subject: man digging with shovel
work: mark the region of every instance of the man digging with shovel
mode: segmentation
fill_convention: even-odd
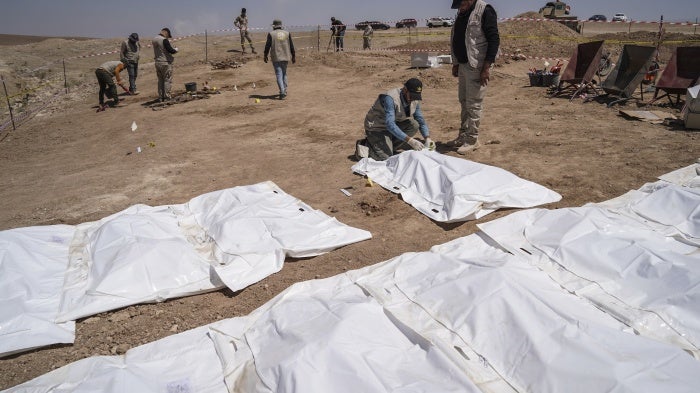
[[[119,105],[119,99],[117,89],[113,78],[116,78],[116,82],[125,92],[129,93],[129,91],[122,82],[120,76],[120,72],[126,68],[125,64],[120,61],[108,61],[97,68],[95,72],[99,85],[99,105],[97,112],[105,111],[106,107],[104,100],[105,95],[113,100],[112,107]]]

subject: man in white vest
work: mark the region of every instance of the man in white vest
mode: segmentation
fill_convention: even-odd
[[[423,116],[420,104],[422,100],[422,82],[416,78],[411,78],[401,87],[392,89],[379,95],[375,102],[368,112],[365,119],[365,127],[366,139],[357,143],[369,148],[367,154],[360,153],[360,149],[356,146],[356,155],[358,159],[366,156],[378,161],[383,161],[402,150],[422,150],[426,148],[435,151],[435,144],[429,137],[429,130]],[[412,137],[419,131],[425,142],[420,141]]]
[[[178,52],[178,49],[172,46],[169,40],[172,36],[169,28],[163,28],[160,33],[152,41],[157,79],[158,81],[158,90],[159,100],[163,102],[171,99],[171,92],[173,68],[174,54]]]
[[[296,62],[295,51],[291,35],[290,33],[282,28],[282,20],[276,19],[272,23],[273,31],[268,34],[264,54],[264,62],[267,63],[270,55],[273,64],[280,93],[279,96],[280,99],[285,99],[287,95],[287,88],[288,84],[287,75],[287,66],[289,61]]]
[[[487,85],[490,79],[490,71],[498,53],[500,42],[495,9],[483,0],[453,0],[452,9],[458,8],[458,12],[451,34],[451,50],[453,65],[452,74],[459,79],[458,95],[461,106],[461,123],[458,137],[452,141],[448,142],[448,146],[458,147],[457,152],[463,155],[478,148],[479,125],[481,120],[482,104]]]

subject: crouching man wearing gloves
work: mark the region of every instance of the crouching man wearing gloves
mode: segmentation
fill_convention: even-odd
[[[402,150],[422,150],[426,148],[434,151],[435,143],[429,138],[429,130],[422,113],[420,103],[422,99],[422,82],[415,78],[411,78],[401,88],[397,88],[381,93],[365,117],[365,124],[366,140],[358,141],[358,145],[366,146],[367,150],[357,146],[358,159],[366,155],[361,153],[368,150],[367,156],[378,161],[383,161]],[[419,130],[425,142],[412,138]]]

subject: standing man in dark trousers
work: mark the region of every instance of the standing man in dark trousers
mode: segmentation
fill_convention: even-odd
[[[126,68],[125,64],[120,61],[109,61],[104,63],[96,69],[95,73],[99,84],[99,91],[98,95],[99,101],[99,105],[97,112],[104,111],[106,107],[104,99],[105,96],[113,100],[111,106],[116,107],[119,103],[118,93],[116,87],[115,82],[126,91],[129,91],[122,83],[120,76],[120,72]]]
[[[453,0],[452,8],[459,10],[453,26],[451,36],[451,52],[453,64],[452,75],[459,78],[458,96],[461,107],[461,123],[458,137],[447,144],[458,148],[457,153],[464,155],[478,148],[478,139],[483,100],[490,77],[490,71],[498,53],[500,40],[497,23],[497,16],[494,8],[483,0]]]
[[[169,28],[163,28],[158,36],[153,39],[152,44],[154,50],[155,64],[158,82],[158,93],[160,101],[163,102],[171,99],[172,74],[173,70],[172,64],[174,60],[173,54],[178,52],[177,48],[172,47],[168,39],[172,38]]]
[[[277,81],[280,93],[278,97],[282,100],[286,98],[287,94],[287,66],[289,61],[296,62],[295,51],[291,35],[289,32],[283,29],[281,20],[275,19],[272,25],[273,31],[268,34],[264,52],[264,62],[267,63],[269,59],[268,55],[271,55],[272,64],[275,71]]]
[[[331,30],[333,35],[335,39],[335,46],[336,52],[344,50],[344,38],[346,27],[342,22],[334,17],[331,17]]]
[[[139,37],[137,33],[132,33],[121,45],[120,56],[121,54],[121,60],[126,66],[129,77],[129,92],[131,95],[135,95],[139,94],[136,88],[136,79],[138,75],[138,66],[140,54],[140,48]]]

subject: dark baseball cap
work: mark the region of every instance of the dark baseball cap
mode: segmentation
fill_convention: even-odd
[[[404,85],[409,93],[410,99],[418,101],[422,100],[422,83],[419,79],[415,78],[410,78]]]

